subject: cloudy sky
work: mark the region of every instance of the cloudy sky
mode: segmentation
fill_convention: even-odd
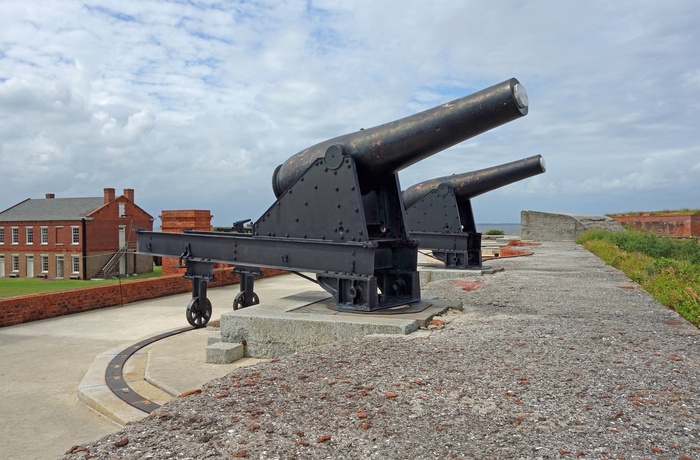
[[[270,182],[274,168],[296,152],[325,139],[397,119],[474,92],[514,76],[529,92],[530,114],[438,154],[399,173],[402,188],[435,177],[481,169],[538,154],[545,158],[548,172],[473,199],[477,223],[519,223],[521,209],[589,214],[700,207],[700,3],[695,0],[593,0],[573,2],[502,0],[358,0],[339,2],[326,0],[190,1],[120,0],[78,1],[2,0],[0,12],[0,211],[26,198],[90,196],[101,196],[103,187],[134,188],[137,203],[155,217],[164,209],[211,209],[215,226],[246,218],[256,219],[275,201]]]

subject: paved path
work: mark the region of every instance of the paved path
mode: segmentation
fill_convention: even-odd
[[[30,459],[57,458],[74,445],[86,442],[118,430],[119,426],[77,401],[78,388],[98,355],[113,349],[121,349],[162,332],[187,326],[184,310],[191,295],[182,294],[131,304],[13,326],[0,328],[0,441],[0,459]],[[156,344],[150,369],[173,391],[184,391],[198,387],[212,378],[225,375],[234,367],[204,363],[206,338],[210,331],[203,329],[182,334]],[[256,292],[265,297],[267,289],[287,295],[299,288],[300,278],[290,275],[256,281]],[[238,285],[208,290],[213,305],[213,319],[230,310]],[[146,395],[153,390],[134,385]],[[130,365],[138,367],[140,359],[135,359]],[[170,399],[170,395],[160,394],[160,398]],[[303,288],[308,290],[307,282],[303,282]]]

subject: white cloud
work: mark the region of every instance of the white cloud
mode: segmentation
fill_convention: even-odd
[[[518,199],[527,208],[567,206],[604,211],[607,204],[636,210],[664,202],[662,198],[639,201],[648,192],[687,207],[698,181],[700,57],[696,53],[698,5],[690,0],[669,2],[596,1],[561,4],[554,11],[549,1],[462,2],[446,1],[332,2],[328,1],[180,2],[126,0],[41,3],[15,0],[0,3],[0,162],[6,179],[0,209],[51,190],[76,196],[99,196],[103,187],[128,187],[137,189],[137,200],[154,216],[163,208],[193,207],[210,209],[225,222],[235,220],[238,213],[254,218],[273,202],[269,182],[274,167],[299,150],[324,139],[396,119],[480,89],[515,75],[529,91],[530,115],[438,154],[400,173],[404,186],[433,177],[483,168],[538,154],[545,156],[549,172],[477,198],[485,204],[475,218],[495,222],[518,221]]]

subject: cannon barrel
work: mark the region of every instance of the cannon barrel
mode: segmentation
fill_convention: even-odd
[[[407,209],[432,190],[436,189],[442,184],[448,185],[458,198],[470,199],[479,195],[532,176],[546,172],[545,162],[541,155],[531,157],[496,166],[475,171],[432,179],[410,187],[403,192],[404,205]]]
[[[275,195],[279,198],[316,160],[325,156],[330,147],[336,146],[334,154],[341,153],[352,157],[358,170],[369,177],[381,177],[388,174],[392,174],[451,146],[527,114],[528,110],[528,98],[524,88],[514,77],[503,82],[448,103],[392,122],[333,138],[310,147],[292,156],[276,168],[273,174],[272,184]]]

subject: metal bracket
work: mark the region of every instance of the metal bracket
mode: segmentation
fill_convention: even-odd
[[[481,260],[481,249],[476,250],[468,250],[464,251],[454,250],[432,250],[433,256],[444,263],[446,268],[451,269],[473,269],[482,267]]]

